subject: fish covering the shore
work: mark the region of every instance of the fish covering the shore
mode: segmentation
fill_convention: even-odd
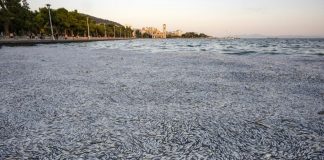
[[[177,39],[175,40],[135,40],[61,44],[11,47],[4,46],[0,50],[0,159],[201,159],[324,159],[324,107],[324,41],[320,39],[255,39],[247,40]]]

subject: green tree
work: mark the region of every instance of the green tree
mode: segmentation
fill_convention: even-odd
[[[70,20],[69,17],[70,19],[69,12],[64,8],[60,8],[55,11],[55,13],[57,22],[56,22],[58,33],[61,35],[67,35],[67,29],[69,29],[71,24]]]
[[[22,26],[14,26],[21,23],[20,21],[23,19],[18,16],[21,15],[21,10],[25,10],[24,9],[21,4],[21,0],[0,0],[0,21],[2,25],[3,23],[3,29],[5,33],[6,36],[8,36],[11,30],[12,31],[16,29],[14,28],[18,28]],[[15,21],[16,23],[14,24],[13,22]]]
[[[148,33],[144,33],[143,36],[143,38],[152,38],[152,35]]]
[[[207,38],[208,36],[203,33],[198,34],[194,32],[188,32],[184,34],[183,33],[182,38]]]
[[[141,31],[139,30],[135,30],[135,34],[136,38],[143,38],[142,35]]]
[[[38,33],[42,34],[46,34],[50,33],[48,11],[48,9],[44,7],[45,8],[40,8],[38,12],[37,10],[35,13],[35,16],[34,21],[35,19],[35,24],[34,26],[38,32]]]
[[[27,0],[0,0],[0,32],[5,32],[5,35],[9,35],[9,33],[15,33],[19,35],[28,35],[32,33],[43,34],[50,35],[50,25],[49,21],[48,8],[44,7],[36,11],[30,11],[29,5]],[[59,35],[80,36],[80,35],[87,36],[87,15],[81,14],[77,10],[69,11],[64,8],[60,8],[58,9],[51,9],[51,14],[54,33]],[[128,37],[132,36],[132,29],[128,27],[121,26],[115,27],[116,23],[101,19],[101,23],[98,18],[89,16],[90,35],[93,36],[101,36],[101,37],[105,35],[105,25],[106,27],[107,36],[114,37],[114,27],[117,38],[121,30],[121,37]]]

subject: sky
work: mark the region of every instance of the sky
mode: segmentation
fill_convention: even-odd
[[[135,28],[141,28],[147,26],[157,27],[162,30],[162,24],[167,24],[167,30],[171,31],[179,29],[185,32],[191,31],[196,32],[201,32],[213,36],[221,37],[226,36],[244,35],[259,34],[269,36],[278,36],[287,35],[324,37],[324,0],[28,0],[31,9],[36,10],[48,3],[52,5],[52,8],[58,8],[63,7],[69,10],[74,10],[101,18],[112,20],[120,23],[123,25],[129,25]]]

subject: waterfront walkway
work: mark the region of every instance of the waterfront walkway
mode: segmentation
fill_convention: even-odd
[[[9,39],[0,39],[0,46],[2,45],[9,46],[26,45],[45,44],[65,43],[70,43],[83,42],[102,41],[121,40],[125,40],[130,38],[109,38],[93,37],[89,39],[87,38],[81,37],[79,38],[71,38],[54,40],[48,39],[17,39],[13,38]]]

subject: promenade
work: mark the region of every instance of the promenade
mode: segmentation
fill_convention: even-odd
[[[92,37],[89,39],[86,37],[80,37],[78,38],[74,37],[70,37],[66,39],[62,38],[54,40],[49,39],[51,38],[42,39],[38,39],[20,38],[16,38],[0,39],[0,46],[12,46],[27,45],[46,44],[65,43],[72,43],[85,42],[102,41],[121,40],[125,40],[130,38],[120,38],[102,37]]]

